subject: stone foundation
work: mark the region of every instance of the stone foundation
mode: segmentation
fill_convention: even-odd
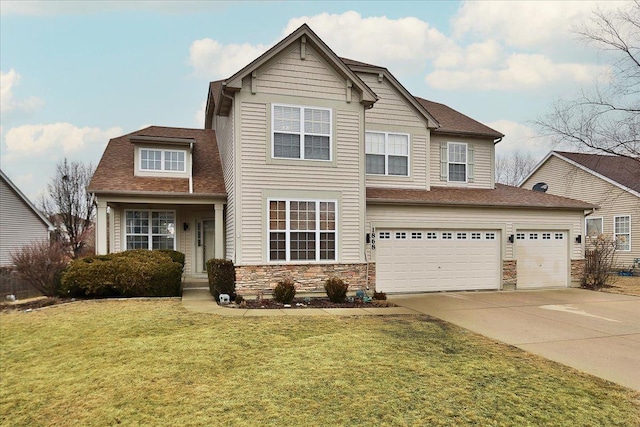
[[[570,287],[580,287],[584,274],[586,264],[586,260],[582,259],[583,260],[571,260],[571,282]]]
[[[515,290],[517,283],[517,260],[503,260],[502,265],[503,280],[502,281],[502,289],[509,290]]]
[[[375,285],[375,263],[369,263],[367,272],[367,263],[359,263],[355,264],[301,264],[236,266],[236,289],[239,294],[252,294],[258,292],[270,293],[278,282],[286,278],[291,278],[296,285],[297,292],[324,292],[324,281],[330,277],[337,277],[349,284],[349,290],[353,291],[365,288],[368,284],[372,289]]]

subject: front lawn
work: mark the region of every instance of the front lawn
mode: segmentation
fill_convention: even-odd
[[[627,295],[640,296],[640,276],[634,276],[630,277],[622,276],[617,276],[612,286],[607,288],[603,288],[602,291],[607,292],[624,294]]]
[[[29,312],[0,313],[0,426],[109,426],[113,425],[180,426],[244,425],[301,426],[366,425],[590,426],[634,426],[640,424],[640,410],[636,393],[425,316],[310,317],[282,316],[262,318],[237,318],[187,312],[177,300],[86,301]]]

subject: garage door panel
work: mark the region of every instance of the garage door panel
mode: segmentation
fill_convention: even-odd
[[[500,284],[501,269],[498,231],[490,230],[473,231],[463,230],[384,230],[380,233],[389,233],[389,239],[380,239],[376,242],[377,288],[384,292],[412,292],[485,289],[498,289]],[[404,234],[406,239],[396,238]],[[490,239],[485,238],[488,233]]]
[[[516,233],[517,285],[517,289],[552,287],[566,287],[568,283],[568,247],[566,239],[567,233],[556,231],[526,231]]]

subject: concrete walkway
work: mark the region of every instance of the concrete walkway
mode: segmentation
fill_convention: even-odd
[[[436,317],[478,333],[624,386],[640,391],[640,297],[622,295],[578,289],[556,289],[552,290],[444,293],[394,296],[390,300],[403,307]]]
[[[389,315],[426,314],[444,320],[475,332],[627,387],[640,391],[640,297],[636,297],[577,289],[564,289],[524,291],[434,293],[390,296],[389,300],[399,306],[390,308],[268,309],[239,309],[219,306],[206,287],[184,288],[182,299],[184,307],[191,311],[228,316],[256,317],[260,316],[359,315]]]
[[[308,308],[268,309],[249,309],[231,308],[218,305],[215,301],[208,288],[204,287],[194,288],[192,287],[183,289],[182,300],[183,305],[187,310],[204,313],[211,313],[224,316],[257,317],[285,315],[292,316],[308,316],[312,315],[316,316],[329,315],[345,316],[358,315],[393,315],[420,314],[416,311],[405,307],[367,308]]]

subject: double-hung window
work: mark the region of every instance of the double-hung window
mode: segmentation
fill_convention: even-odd
[[[628,216],[614,216],[614,239],[616,243],[616,250],[623,251],[631,251],[631,217],[627,215]]]
[[[186,152],[183,150],[168,150],[146,149],[140,149],[140,171],[156,171],[179,172],[185,172],[185,162]]]
[[[365,132],[365,139],[366,163],[366,173],[371,174],[384,175],[405,176],[409,175],[409,134],[402,134],[375,132]]]
[[[467,182],[467,143],[458,143],[448,142],[448,180],[454,182]]]
[[[272,113],[273,145],[273,158],[285,158],[315,160],[331,160],[331,141],[332,115],[330,109],[295,106],[273,105]]]
[[[323,261],[336,260],[336,245],[337,201],[281,200],[269,200],[268,205],[268,245],[269,261]]]
[[[125,227],[126,249],[175,249],[175,211],[139,210],[127,210],[125,213]]]

